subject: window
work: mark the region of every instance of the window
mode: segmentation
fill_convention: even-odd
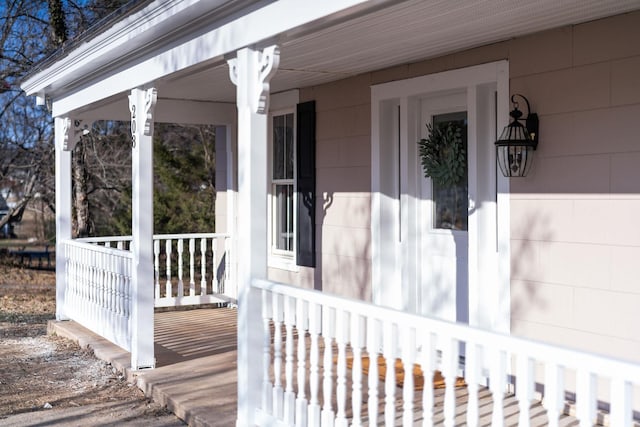
[[[272,116],[272,162],[271,185],[271,215],[272,221],[271,226],[272,234],[271,239],[272,253],[281,255],[293,257],[295,246],[295,172],[296,156],[294,132],[294,113],[291,112]]]
[[[468,227],[468,166],[465,162],[464,171],[464,176],[457,184],[445,187],[433,182],[432,186],[434,212],[433,216],[434,222],[433,227],[437,229],[446,229],[467,231]],[[461,112],[435,115],[432,123],[434,127],[452,124],[461,129],[461,134],[464,147],[464,152],[468,154],[467,147],[467,115],[465,111]]]
[[[270,194],[269,212],[270,220],[270,248],[269,265],[287,269],[294,265],[310,267],[315,267],[315,117],[315,100],[297,104],[295,109],[283,110],[273,113],[270,118],[271,149],[269,190]]]

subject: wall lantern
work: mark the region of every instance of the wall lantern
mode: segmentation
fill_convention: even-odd
[[[533,162],[533,151],[536,150],[538,143],[538,125],[539,123],[537,114],[530,112],[530,105],[527,98],[519,94],[514,94],[510,97],[514,108],[510,113],[512,119],[511,123],[504,128],[499,138],[495,143],[497,152],[497,161],[502,173],[506,177],[525,177]],[[520,97],[526,102],[527,108],[527,116],[524,120],[525,124],[523,126],[521,117],[523,113],[518,109],[519,105],[515,98]]]

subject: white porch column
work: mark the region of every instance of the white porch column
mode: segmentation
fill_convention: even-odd
[[[279,50],[277,46],[272,46],[261,51],[248,48],[239,50],[236,58],[229,60],[230,76],[237,89],[238,125],[238,180],[237,221],[237,253],[242,255],[242,264],[238,266],[238,414],[237,426],[255,425],[255,409],[259,407],[260,401],[262,357],[260,294],[250,287],[252,278],[266,278],[267,274],[267,150],[267,121],[269,90],[269,81],[275,72],[279,62]]]
[[[69,320],[65,313],[65,299],[67,282],[66,269],[66,256],[63,244],[64,240],[72,239],[72,187],[71,154],[68,145],[69,138],[73,139],[72,126],[72,120],[67,117],[56,117],[54,126],[55,134],[55,169],[56,245],[56,320]]]
[[[131,365],[134,370],[155,367],[154,346],[154,280],[153,249],[153,113],[157,98],[156,88],[142,89],[132,89],[129,99],[131,115],[131,129],[133,150],[132,157],[132,248],[133,255],[131,315]]]

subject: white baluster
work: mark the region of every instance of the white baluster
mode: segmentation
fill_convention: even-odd
[[[376,318],[369,317],[367,320],[367,351],[369,359],[368,388],[368,403],[367,401],[368,411],[369,425],[373,426],[377,425],[378,395],[378,385],[379,381],[378,374],[378,353],[380,346],[379,333],[380,335],[380,323]]]
[[[319,382],[319,335],[321,331],[321,305],[311,302],[309,304],[309,330],[311,343],[310,348],[310,399],[308,417],[310,427],[320,427],[320,408],[318,396]]]
[[[307,407],[308,405],[305,393],[306,381],[306,343],[305,339],[307,318],[308,314],[305,300],[299,299],[296,302],[296,325],[298,333],[298,348],[297,373],[298,395],[296,401],[296,414],[295,418],[297,427],[307,427]]]
[[[596,417],[596,376],[584,368],[580,368],[577,373],[576,402],[576,415],[580,422],[581,427],[589,426],[589,427],[593,426],[595,415]]]
[[[282,372],[282,328],[284,316],[283,303],[282,296],[273,292],[272,297],[272,305],[274,324],[274,377],[273,400],[273,413],[276,418],[282,419],[284,413],[283,402]]]
[[[207,295],[206,267],[206,256],[207,242],[206,238],[202,238],[200,242],[201,262],[201,279],[200,283],[201,287],[201,293],[200,291],[201,296]]]
[[[351,343],[353,354],[352,379],[352,405],[353,411],[352,422],[352,426],[357,427],[361,426],[362,396],[362,348],[366,345],[365,325],[363,316],[352,314],[351,319]]]
[[[115,332],[116,328],[115,316],[116,308],[115,289],[114,287],[113,274],[112,261],[114,257],[106,253],[103,261],[104,269],[104,274],[107,287],[108,301],[108,307],[110,322],[111,327],[114,332],[114,336],[118,336]]]
[[[160,278],[159,280],[160,274],[159,261],[160,247],[160,243],[158,240],[154,240],[154,259],[155,281],[155,298],[158,299],[160,298]]]
[[[235,278],[231,276],[231,262],[230,258],[231,254],[231,238],[225,238],[224,244],[225,248],[224,255],[225,264],[224,273],[224,288],[220,291],[225,293],[228,296],[237,297],[237,293],[235,289],[236,288],[232,288]]]
[[[544,407],[546,408],[548,417],[548,425],[551,427],[558,427],[559,416],[561,415],[564,403],[564,371],[562,366],[550,362],[546,364],[545,372]]]
[[[455,392],[455,387],[456,383],[459,353],[459,345],[456,339],[449,337],[442,337],[441,343],[442,347],[442,373],[445,383],[444,411],[444,427],[451,427],[455,426],[456,399]],[[495,404],[494,409],[495,412]]]
[[[118,341],[120,346],[124,346],[124,338],[122,335],[120,319],[121,319],[120,297],[119,293],[118,278],[117,271],[118,273],[118,263],[120,259],[120,256],[110,258],[110,266],[112,282],[112,286],[114,303],[114,322],[117,332]]]
[[[220,293],[218,277],[217,261],[218,247],[219,240],[216,238],[212,238],[211,244],[212,252],[212,264],[211,262],[212,270],[212,278],[211,282],[212,286],[212,293]]]
[[[195,239],[191,238],[189,240],[190,268],[190,283],[189,296],[195,296]]]
[[[395,325],[389,321],[383,321],[383,353],[385,360],[386,367],[385,386],[385,425],[390,426],[394,425],[395,419],[395,391],[396,387],[395,366],[396,350]]]
[[[108,241],[106,243],[105,241],[104,247],[109,248],[111,248],[111,243],[112,242]]]
[[[117,249],[122,250],[123,250],[124,246],[124,242],[122,241],[118,241],[117,244]]]
[[[517,361],[516,394],[519,404],[519,426],[526,427],[530,426],[530,408],[533,397],[535,374],[534,361],[525,353],[519,353]]]
[[[436,360],[436,336],[432,333],[427,332],[420,335],[421,350],[419,354],[419,362],[422,368],[424,381],[422,406],[423,410],[423,427],[429,427],[433,426],[433,411],[434,405],[433,386],[433,382]]]
[[[95,253],[92,251],[87,251],[87,259],[89,283],[91,284],[93,295],[92,301],[93,299],[94,311],[90,314],[91,318],[91,325],[93,329],[101,330],[102,324],[99,319],[101,306],[99,285],[98,284],[95,277]]]
[[[172,287],[172,282],[171,275],[172,277],[171,266],[172,242],[169,238],[166,242],[166,248],[165,252],[166,258],[166,276],[165,293],[165,297],[169,298],[173,296]]]
[[[263,330],[263,379],[262,402],[262,410],[272,414],[272,397],[273,387],[269,376],[271,360],[271,329],[270,325],[272,313],[271,312],[271,296],[267,290],[262,290],[262,308]]]
[[[610,421],[610,426],[623,427],[631,427],[632,423],[632,407],[631,402],[632,384],[622,377],[617,376],[611,380],[611,397],[610,412],[611,416]]]
[[[286,333],[285,348],[285,382],[284,405],[284,422],[288,425],[293,425],[294,421],[295,407],[295,395],[293,385],[294,357],[293,328],[295,324],[295,298],[289,296],[285,296],[285,329]]]
[[[467,343],[465,359],[465,378],[467,385],[468,398],[467,411],[467,427],[477,427],[479,422],[479,409],[478,386],[480,379],[482,352],[480,345],[475,343]]]
[[[492,413],[492,426],[504,426],[504,396],[506,389],[506,355],[504,351],[498,348],[492,348],[491,353],[490,380],[490,388],[492,395],[493,402]]]
[[[123,296],[121,278],[121,270],[122,268],[120,264],[125,260],[119,257],[114,261],[116,288],[117,307],[118,325],[118,330],[121,343],[122,342],[121,346],[126,346],[126,332],[124,329],[123,317],[124,315]]]
[[[183,239],[178,239],[177,245],[178,267],[178,282],[177,297],[181,299],[184,295],[183,270],[183,261],[184,247],[184,243]]]
[[[332,396],[333,378],[332,374],[333,356],[333,349],[332,344],[335,328],[335,313],[333,309],[327,306],[323,306],[322,315],[322,332],[324,343],[323,376],[323,396],[324,404],[321,413],[322,423],[322,427],[334,427],[334,413],[332,407]]]
[[[97,324],[100,331],[100,335],[104,336],[108,330],[107,320],[105,310],[105,293],[100,274],[100,267],[102,254],[97,252],[92,251],[92,255],[93,279],[97,289],[98,310],[96,314]]]
[[[401,353],[404,372],[403,397],[403,426],[406,427],[413,426],[413,414],[414,385],[413,368],[416,354],[415,329],[408,327],[404,327],[401,332],[402,345],[401,346]]]
[[[338,349],[336,390],[337,404],[336,420],[335,425],[338,427],[348,427],[348,422],[346,416],[346,399],[347,395],[346,376],[347,371],[346,348],[349,338],[348,334],[349,330],[349,313],[345,310],[338,309],[336,313],[336,341]]]

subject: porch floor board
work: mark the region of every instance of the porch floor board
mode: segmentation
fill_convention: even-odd
[[[155,344],[157,365],[155,369],[133,372],[130,368],[130,354],[73,321],[50,321],[49,332],[72,339],[84,347],[88,346],[94,350],[96,357],[109,362],[118,369],[126,373],[128,380],[137,384],[154,401],[165,405],[181,419],[193,426],[235,426],[237,410],[237,342],[236,337],[237,313],[234,309],[220,308],[159,312],[155,314]],[[480,426],[491,426],[492,400],[490,392],[485,388],[479,390]],[[505,425],[514,426],[518,424],[518,403],[513,395],[506,394],[504,402]],[[467,389],[459,386],[456,390],[456,425],[465,425]],[[531,407],[531,426],[543,426],[548,424],[546,412],[539,402],[534,402]],[[444,389],[435,389],[434,424],[441,425],[443,418]],[[396,425],[402,425],[402,388],[396,388]],[[380,400],[377,424],[384,425],[384,382],[380,380],[379,387]],[[559,424],[564,427],[577,426],[578,422],[575,418],[563,415]],[[348,375],[347,416],[351,411],[351,370]],[[422,392],[416,391],[414,398],[414,408],[421,408]],[[362,415],[364,425],[368,425],[366,398],[363,398]],[[422,425],[422,420],[420,411],[415,411],[415,425]],[[367,395],[366,375],[363,379],[363,394]]]

